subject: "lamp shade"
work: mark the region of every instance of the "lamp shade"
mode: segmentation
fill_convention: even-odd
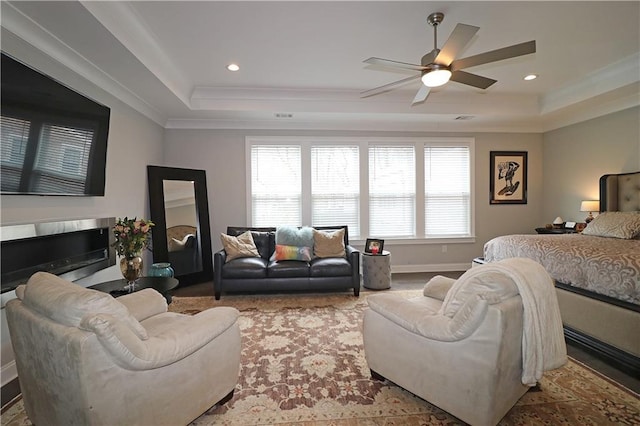
[[[580,211],[583,212],[599,212],[599,208],[600,208],[598,200],[587,200],[581,202]]]
[[[437,87],[443,85],[448,82],[451,76],[451,72],[447,69],[436,69],[426,73],[421,77],[422,82],[428,87]]]

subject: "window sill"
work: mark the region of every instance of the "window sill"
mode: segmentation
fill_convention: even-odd
[[[449,236],[447,237],[443,236],[441,237],[432,237],[428,238],[424,237],[414,238],[379,238],[384,240],[385,247],[396,245],[414,245],[451,244],[471,244],[476,242],[476,236]],[[355,238],[357,239],[350,239],[350,244],[356,246],[364,246],[366,239]]]

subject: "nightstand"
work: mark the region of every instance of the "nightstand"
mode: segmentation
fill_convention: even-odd
[[[571,234],[576,233],[578,232],[574,229],[564,228],[552,228],[550,229],[542,227],[540,228],[535,228],[536,232],[539,234]]]

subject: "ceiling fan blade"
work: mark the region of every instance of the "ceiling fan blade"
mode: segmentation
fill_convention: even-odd
[[[486,89],[498,81],[496,80],[459,70],[453,72],[449,80],[464,84],[483,89]]]
[[[418,71],[422,71],[426,68],[424,66],[413,64],[395,61],[374,57],[372,57],[362,62],[364,62],[373,65],[383,66],[387,67],[408,69]]]
[[[452,63],[458,54],[470,41],[479,29],[479,27],[463,24],[457,24],[455,28],[435,59],[434,62],[440,64],[448,66]]]
[[[361,92],[361,98],[369,97],[372,96],[389,91],[395,88],[408,83],[417,79],[420,78],[420,74],[413,76],[400,80],[381,86]]]
[[[522,43],[503,48],[456,60],[451,63],[451,67],[452,71],[469,68],[475,66],[487,63],[499,61],[536,52],[536,44],[535,39],[531,41]]]
[[[430,88],[426,86],[423,83],[420,88],[415,97],[412,103],[412,106],[423,103],[427,98],[430,92]]]

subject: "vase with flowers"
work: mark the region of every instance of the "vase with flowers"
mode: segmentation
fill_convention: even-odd
[[[127,282],[126,290],[133,291],[135,287],[136,280],[141,276],[143,268],[142,250],[149,246],[151,229],[155,224],[148,220],[126,217],[118,220],[114,226],[113,231],[115,239],[114,247],[118,256],[121,257],[120,264],[120,269],[123,276]]]

